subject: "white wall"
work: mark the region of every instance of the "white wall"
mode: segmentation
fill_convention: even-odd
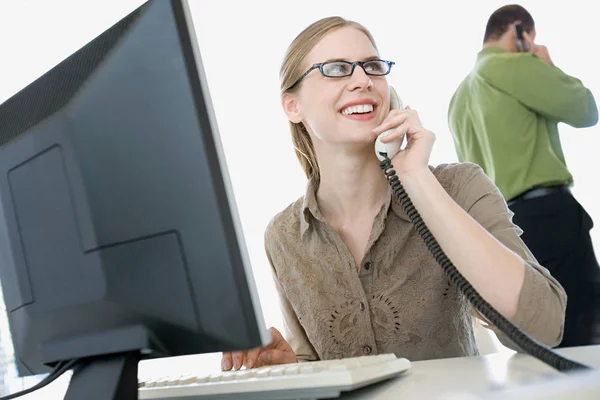
[[[406,104],[419,111],[423,124],[437,134],[437,142],[432,155],[431,164],[457,161],[446,121],[447,104],[456,86],[469,71],[480,48],[486,21],[492,11],[507,3],[500,1],[431,1],[382,0],[377,3],[352,0],[333,2],[306,0],[297,2],[192,0],[191,5],[216,113],[267,324],[281,327],[279,312],[263,248],[263,231],[272,216],[304,193],[305,181],[292,149],[286,121],[279,104],[278,69],[287,45],[306,25],[324,16],[339,15],[361,22],[370,29],[379,45],[381,56],[397,63],[389,78]],[[2,102],[143,2],[139,0],[102,1],[32,0],[28,1],[0,0],[0,100]],[[578,77],[600,98],[600,60],[597,56],[597,42],[600,35],[594,3],[575,0],[567,2],[521,1],[535,17],[539,43],[546,44],[556,65],[568,73]],[[600,222],[600,192],[595,188],[598,181],[594,153],[600,146],[600,127],[577,130],[561,125],[561,136],[568,163],[576,179],[575,194],[596,220]],[[600,235],[595,228],[593,234],[596,248],[600,248]]]

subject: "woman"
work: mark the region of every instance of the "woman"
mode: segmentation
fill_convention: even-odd
[[[336,17],[321,19],[305,29],[290,45],[281,68],[282,106],[289,120],[297,155],[309,181],[305,195],[273,218],[265,233],[265,246],[281,302],[287,341],[272,327],[273,342],[268,346],[244,352],[224,353],[222,361],[222,370],[249,368],[264,365],[389,353],[412,360],[477,355],[472,323],[476,313],[434,260],[391,191],[374,152],[374,141],[381,132],[393,129],[382,141],[387,142],[406,136],[408,146],[392,159],[393,166],[406,191],[432,233],[459,271],[494,308],[538,340],[552,347],[561,340],[566,298],[564,290],[534,258],[520,239],[520,229],[511,223],[511,214],[498,190],[477,165],[471,164],[454,164],[429,167],[428,163],[435,135],[423,127],[416,112],[410,109],[390,110],[390,90],[386,78],[394,63],[380,60],[374,40],[364,26]],[[504,345],[515,347],[503,334],[497,332]]]

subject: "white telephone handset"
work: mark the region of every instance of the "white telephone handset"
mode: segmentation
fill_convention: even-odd
[[[402,138],[386,143],[381,142],[380,138],[386,134],[389,130],[380,134],[377,138],[375,142],[375,152],[379,160],[383,162],[384,158],[380,153],[386,153],[389,159],[393,158],[398,152],[402,144]],[[404,108],[402,102],[398,96],[394,88],[390,86],[390,110],[395,109],[401,110]]]

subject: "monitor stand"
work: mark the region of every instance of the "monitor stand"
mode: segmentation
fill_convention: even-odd
[[[140,351],[129,352],[93,357],[84,360],[74,368],[72,377],[64,399],[69,400],[138,400],[138,364],[140,357]]]

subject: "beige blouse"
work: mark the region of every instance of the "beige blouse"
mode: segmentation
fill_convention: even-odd
[[[413,361],[428,359],[476,355],[478,351],[474,337],[472,316],[479,315],[447,278],[443,271],[430,254],[391,190],[389,198],[375,218],[362,265],[358,269],[349,250],[338,234],[324,221],[316,201],[314,183],[309,181],[306,194],[274,217],[265,231],[265,245],[279,296],[285,327],[284,335],[301,361],[333,359],[373,354],[392,353]],[[469,163],[443,165],[430,168],[447,193],[466,211],[501,242],[520,256],[527,266],[517,312],[512,321],[539,341],[551,346],[557,345],[562,337],[566,299],[564,289],[537,261],[520,239],[521,230],[512,223],[512,215],[498,189],[477,165]],[[489,324],[504,345],[520,351],[511,341]]]

